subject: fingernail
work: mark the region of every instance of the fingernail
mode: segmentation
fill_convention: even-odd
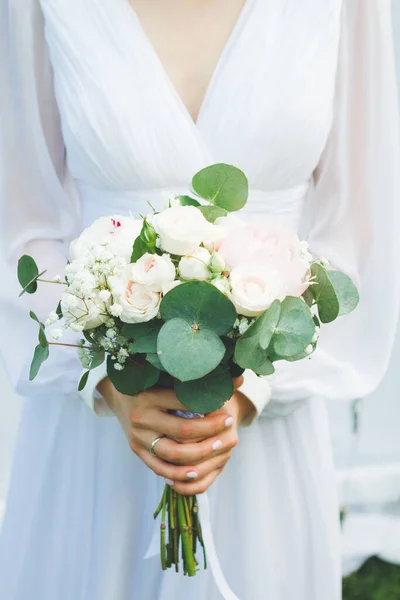
[[[169,486],[173,486],[175,482],[173,480],[166,478],[165,479],[165,483],[169,485]]]
[[[233,425],[234,421],[233,417],[228,417],[225,422],[225,426],[227,427],[231,427]]]
[[[198,477],[198,473],[197,473],[193,471],[188,473],[187,474],[187,478],[192,479],[194,479]]]
[[[212,444],[212,448],[214,451],[218,450],[223,447],[222,441],[218,440]]]

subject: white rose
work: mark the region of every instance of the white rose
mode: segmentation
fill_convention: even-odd
[[[159,255],[146,253],[137,261],[130,266],[132,279],[137,282],[147,286],[151,291],[160,292],[162,291],[163,287],[174,281],[176,273],[176,269],[168,254]]]
[[[97,328],[108,320],[108,316],[105,304],[99,298],[91,299],[85,298],[84,300],[66,291],[61,298],[61,308],[64,319],[67,325],[71,328],[71,325],[78,326],[84,330]]]
[[[111,277],[109,279],[115,303],[120,307],[120,320],[126,323],[137,323],[150,321],[157,315],[161,299],[161,294],[151,290],[145,285],[137,282],[132,278],[131,269],[132,265],[129,264],[121,278]]]
[[[115,255],[124,258],[128,263],[130,260],[134,241],[139,236],[142,226],[142,221],[130,217],[114,216],[108,217],[100,217],[89,227],[83,231],[81,235],[77,239],[72,241],[70,247],[70,260],[81,260],[93,246],[102,245],[107,245],[107,249]]]
[[[254,265],[241,265],[234,268],[230,274],[231,292],[231,299],[235,306],[238,314],[250,317],[258,316],[268,309],[276,299],[283,300],[286,295],[286,288],[285,281],[277,270],[269,269],[264,266]]]
[[[181,256],[191,254],[204,240],[211,240],[220,235],[219,229],[207,221],[199,209],[192,206],[185,206],[181,207],[173,207],[153,216],[152,223],[161,240],[161,247],[167,252]]]
[[[163,295],[165,295],[170,291],[176,287],[182,284],[183,282],[179,280],[176,280],[172,282],[165,285],[162,290]]]
[[[185,280],[208,280],[212,276],[209,268],[211,257],[210,253],[205,248],[199,247],[194,250],[189,256],[183,256],[179,263],[178,269],[181,277]]]

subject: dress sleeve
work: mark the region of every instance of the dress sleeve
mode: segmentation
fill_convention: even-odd
[[[327,257],[334,267],[347,272],[357,283],[362,301],[355,312],[322,327],[318,350],[309,358],[295,363],[277,362],[275,374],[266,381],[251,382],[256,408],[270,395],[273,399],[261,414],[267,416],[283,403],[293,403],[312,396],[348,400],[362,397],[372,392],[382,380],[388,366],[399,312],[400,284],[400,244],[400,160],[398,110],[390,0],[344,0],[343,18],[333,124],[326,147],[315,174],[312,223],[309,233],[309,249],[314,255]]]
[[[16,279],[16,266],[18,258],[25,253],[33,255],[40,269],[47,269],[46,277],[52,278],[62,273],[66,263],[68,242],[76,234],[79,220],[77,205],[69,181],[59,117],[53,90],[52,72],[45,43],[43,19],[38,0],[26,0],[22,3],[11,1],[4,3],[0,17],[0,79],[1,109],[0,133],[0,257],[2,280],[0,292],[0,351],[14,389],[22,395],[66,394],[75,393],[82,369],[75,350],[71,348],[51,347],[49,360],[44,364],[37,379],[31,384],[28,380],[29,366],[37,340],[37,324],[30,320],[28,310],[34,310],[42,320],[57,306],[63,286],[41,284],[36,295],[18,298],[20,288]],[[77,343],[75,333],[72,340],[64,340]]]

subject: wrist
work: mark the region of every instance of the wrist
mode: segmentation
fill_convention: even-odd
[[[97,385],[96,390],[99,392],[110,409],[114,414],[117,414],[118,404],[118,393],[111,381],[108,377],[104,377]]]
[[[248,419],[249,415],[254,412],[255,408],[252,402],[243,393],[239,391],[235,391],[235,392],[232,398],[234,402],[236,409],[236,414],[237,422],[238,426],[239,426]]]

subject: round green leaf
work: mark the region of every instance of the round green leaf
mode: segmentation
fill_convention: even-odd
[[[92,355],[92,359],[90,365],[90,370],[94,369],[101,365],[104,362],[105,358],[105,352],[102,348],[98,350],[94,351]]]
[[[189,381],[201,378],[215,369],[223,359],[225,352],[225,346],[217,334],[209,329],[203,328],[196,329],[184,319],[174,318],[165,323],[159,333],[157,350],[161,362],[166,371],[181,381]]]
[[[335,271],[329,270],[327,274],[332,284],[339,302],[339,316],[347,314],[353,311],[358,305],[360,299],[358,291],[351,279],[348,275],[340,271]]]
[[[200,329],[205,328],[209,329],[222,336],[232,330],[236,317],[236,311],[234,306],[231,301],[212,285],[206,282],[200,281],[189,281],[178,286],[172,289],[163,299],[160,306],[160,311],[162,318],[166,321],[176,318],[180,318],[186,320],[191,326],[198,325]]]
[[[248,196],[248,182],[244,173],[236,167],[222,163],[207,167],[196,174],[192,181],[192,187],[196,194],[215,205],[231,212],[241,209],[246,203]]]
[[[222,407],[224,403],[232,397],[234,390],[232,377],[228,369],[218,368],[199,380],[186,382],[175,382],[175,392],[179,401],[193,412],[206,413],[212,412]]]
[[[311,290],[317,303],[319,316],[323,323],[328,323],[334,321],[339,316],[340,310],[339,300],[336,294],[335,289],[330,279],[326,270],[322,266],[317,263],[313,263],[311,270],[312,274],[316,281],[316,283],[311,286]]]
[[[107,373],[111,381],[115,387],[120,393],[128,395],[135,395],[153,386],[157,383],[160,373],[160,371],[144,359],[128,359],[123,370],[119,371],[114,368],[115,363],[109,355],[107,362]]]
[[[157,353],[150,353],[146,354],[146,360],[161,371],[165,371],[165,370],[161,362]]]
[[[214,205],[210,205],[212,206],[202,206],[200,209],[203,215],[209,222],[214,223],[215,220],[220,217],[228,215],[228,211],[224,209]]]
[[[293,297],[288,297],[282,302],[281,309],[281,315],[271,342],[274,350],[276,354],[282,357],[289,357],[297,355],[303,352],[310,343],[315,333],[315,325],[313,320],[313,316],[310,309],[302,299]]]
[[[23,255],[18,262],[17,274],[19,283],[22,287],[24,292],[31,294],[35,293],[37,289],[37,282],[36,280],[39,275],[39,270],[35,261],[31,256],[27,255]]]
[[[259,342],[262,349],[266,350],[269,345],[276,327],[278,323],[281,311],[281,304],[279,300],[275,300],[268,310],[265,311],[259,318]]]
[[[156,353],[157,349],[157,340],[158,334],[163,324],[161,320],[153,320],[145,323],[133,324],[125,324],[122,330],[123,335],[129,339],[135,340],[129,347],[130,352],[135,353]]]
[[[181,206],[193,206],[197,207],[201,206],[199,202],[195,199],[189,196],[185,195],[180,195],[178,197]]]
[[[32,381],[37,375],[39,371],[42,364],[48,359],[49,355],[49,349],[48,345],[44,346],[38,344],[35,349],[33,358],[30,369],[29,380]]]

